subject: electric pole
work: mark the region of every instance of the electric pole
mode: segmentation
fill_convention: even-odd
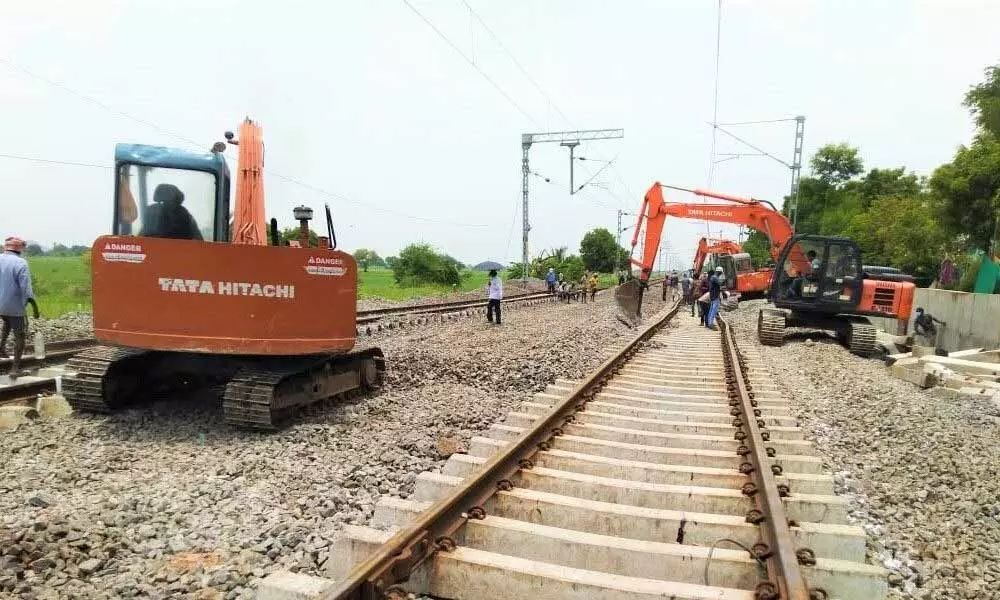
[[[798,206],[797,199],[801,167],[804,126],[805,117],[800,115],[795,117],[796,123],[792,165],[791,166],[791,181],[790,198],[792,217],[793,233],[797,228]]]
[[[583,141],[588,141],[624,138],[623,129],[605,129],[601,130],[585,130],[558,132],[524,133],[522,137],[522,258],[523,267],[522,281],[526,282],[528,277],[529,257],[529,233],[530,229],[529,212],[529,177],[530,173],[529,156],[531,146],[535,143],[559,143],[570,148],[570,194],[575,193],[573,187],[573,155],[575,147]]]

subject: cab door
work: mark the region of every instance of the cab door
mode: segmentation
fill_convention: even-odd
[[[819,289],[820,294],[819,301],[825,312],[851,312],[858,304],[861,296],[862,276],[860,251],[856,244],[848,240],[831,239],[826,244]]]

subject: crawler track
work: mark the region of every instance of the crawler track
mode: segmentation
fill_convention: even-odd
[[[381,498],[370,527],[346,526],[326,566],[330,581],[320,597],[326,600],[393,598],[406,592],[456,599],[501,598],[799,600],[831,599],[880,600],[888,593],[884,570],[865,564],[865,531],[847,524],[846,501],[833,494],[833,483],[791,414],[789,404],[749,355],[741,355],[727,326],[712,332],[679,315],[677,326],[663,329],[678,311],[676,307],[649,326],[584,381],[558,380],[472,442],[468,454],[453,454],[441,472],[423,472],[410,499]],[[270,598],[266,579],[259,598]]]

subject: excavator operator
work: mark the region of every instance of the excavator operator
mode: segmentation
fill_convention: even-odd
[[[153,204],[148,208],[140,236],[179,239],[202,240],[202,235],[194,218],[186,208],[182,206],[184,195],[175,185],[165,183],[157,185],[153,195]]]

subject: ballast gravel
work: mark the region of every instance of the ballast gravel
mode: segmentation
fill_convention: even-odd
[[[797,409],[799,418],[835,477],[837,492],[850,498],[852,518],[869,532],[868,553],[870,562],[889,568],[890,598],[922,600],[1000,599],[1000,413],[989,400],[945,399],[890,376],[881,360],[860,358],[822,334],[799,334],[779,348],[760,345],[756,335],[757,313],[763,301],[741,303],[739,310],[726,316],[735,325],[741,347],[754,348]]]
[[[278,568],[318,574],[327,560],[330,542],[344,523],[366,523],[380,495],[408,496],[418,473],[432,469],[533,391],[540,390],[557,377],[582,377],[606,359],[605,349],[635,335],[616,320],[611,292],[601,292],[595,304],[553,302],[505,311],[502,326],[489,325],[481,314],[379,333],[359,340],[359,346],[376,345],[385,351],[389,368],[386,387],[372,396],[309,408],[278,433],[266,434],[233,430],[223,424],[219,403],[203,396],[160,400],[105,416],[74,416],[30,422],[0,436],[0,597],[47,599],[66,598],[252,598],[256,582]],[[658,294],[650,293],[644,304],[648,315],[663,307]]]

